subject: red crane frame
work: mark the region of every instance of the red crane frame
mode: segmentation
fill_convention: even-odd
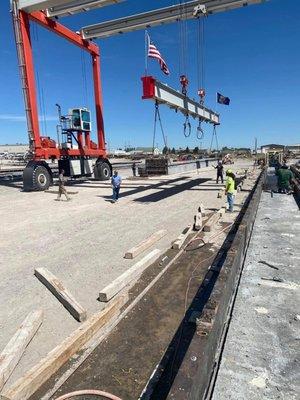
[[[81,156],[102,157],[106,157],[105,138],[104,132],[103,109],[102,93],[100,71],[100,51],[98,46],[90,41],[84,39],[79,35],[58,22],[47,17],[44,12],[39,11],[28,13],[19,9],[20,27],[20,31],[23,43],[24,55],[25,72],[28,89],[29,116],[33,133],[34,147],[34,160],[38,160],[56,158],[58,159],[65,156],[72,157]],[[50,145],[51,141],[47,138],[41,137],[40,133],[35,80],[33,56],[30,31],[30,21],[38,24],[86,51],[91,55],[94,87],[94,95],[96,115],[98,144],[97,145],[91,141],[90,132],[85,132],[84,144],[83,141],[82,132],[78,132],[77,136],[78,144],[78,149],[62,149]]]

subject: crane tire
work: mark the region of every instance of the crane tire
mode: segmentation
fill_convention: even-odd
[[[23,172],[23,187],[24,191],[43,191],[47,190],[52,183],[52,179],[51,170],[47,166],[43,165],[43,162],[38,162],[30,161],[27,165]]]
[[[102,181],[109,180],[111,177],[111,168],[109,164],[107,162],[103,161],[104,162],[98,162],[95,167],[97,171],[97,179],[102,180]]]

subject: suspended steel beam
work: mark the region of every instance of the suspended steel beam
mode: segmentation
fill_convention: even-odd
[[[58,16],[65,16],[84,11],[88,11],[92,9],[118,3],[124,0],[79,0],[18,0],[18,8],[23,10],[29,12],[44,10],[46,11],[47,16],[51,17]]]
[[[52,17],[59,16],[59,17],[71,15],[77,13],[89,11],[93,9],[111,5],[120,3],[125,0],[98,0],[90,1],[92,0],[78,1],[79,0],[74,1],[70,1],[66,5],[62,5],[54,6],[48,9],[47,10],[47,16]]]
[[[200,118],[202,121],[214,124],[215,125],[219,125],[219,114],[209,109],[192,99],[175,90],[164,84],[158,81],[152,76],[142,76],[143,88],[143,99],[151,99],[155,101],[159,104],[164,104],[177,111],[182,112],[185,116],[188,115],[192,116],[194,118]]]
[[[69,0],[19,0],[18,3],[18,8],[28,13],[30,12],[44,10],[48,8],[62,4],[66,4],[71,1]]]
[[[84,27],[81,30],[82,35],[85,39],[98,38],[106,38],[117,34],[129,32],[146,28],[165,24],[175,22],[179,20],[196,18],[206,16],[214,13],[226,11],[242,7],[249,5],[262,3],[269,0],[200,0],[192,1],[143,13],[104,22]]]

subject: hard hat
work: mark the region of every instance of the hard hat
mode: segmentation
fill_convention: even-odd
[[[233,172],[232,169],[227,169],[226,172],[226,174],[231,174]]]

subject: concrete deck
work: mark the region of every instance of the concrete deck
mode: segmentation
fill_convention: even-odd
[[[300,213],[293,197],[285,195],[275,194],[272,198],[270,193],[264,192],[260,204],[245,262],[244,268],[234,307],[232,316],[212,399],[217,400],[227,400],[300,399],[300,277]],[[274,176],[271,172],[268,177],[270,184],[274,183]],[[280,282],[274,281],[273,277],[280,279]],[[268,262],[269,266],[262,263]]]

